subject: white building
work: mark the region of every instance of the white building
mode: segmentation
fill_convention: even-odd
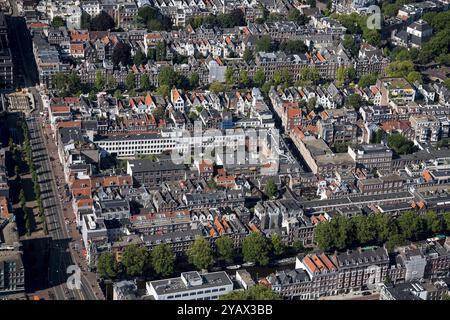
[[[147,294],[153,296],[155,300],[216,300],[220,296],[228,293],[233,290],[233,284],[227,273],[223,271],[219,272],[201,274],[195,271],[181,273],[180,278],[174,278],[147,282],[146,285]]]
[[[201,148],[202,152],[208,147],[222,147],[226,146],[231,149],[236,149],[240,146],[245,145],[245,133],[241,130],[230,130],[225,133],[219,130],[215,131],[209,133],[205,133],[198,137],[189,136],[183,131],[164,132],[161,134],[139,134],[123,136],[112,136],[101,140],[95,141],[96,145],[104,151],[110,154],[115,154],[119,157],[129,157],[138,154],[160,154],[166,151],[177,150],[183,154],[194,148]]]

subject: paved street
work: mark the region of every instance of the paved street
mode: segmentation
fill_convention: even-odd
[[[81,290],[68,290],[66,283],[68,277],[67,268],[71,265],[77,265],[86,270],[83,266],[83,258],[79,252],[72,249],[74,242],[81,250],[80,236],[77,231],[71,230],[66,226],[63,207],[61,203],[62,197],[58,190],[57,181],[63,181],[61,168],[58,162],[51,164],[49,154],[57,152],[54,144],[48,144],[41,125],[43,120],[37,115],[44,110],[41,97],[35,86],[38,85],[39,80],[32,49],[30,35],[23,18],[18,15],[17,4],[14,0],[10,0],[11,7],[13,13],[11,19],[12,50],[15,54],[14,58],[19,77],[19,85],[29,89],[34,98],[36,109],[27,120],[30,133],[30,141],[32,145],[33,155],[38,174],[49,232],[53,240],[50,257],[48,274],[49,286],[55,299],[74,299],[79,300],[92,299],[104,299],[101,291],[97,284],[95,274],[81,274]],[[64,203],[64,208],[70,207],[68,203]],[[54,176],[58,170],[58,178]],[[47,150],[52,147],[52,151]]]

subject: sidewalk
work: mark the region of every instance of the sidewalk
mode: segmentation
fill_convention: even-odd
[[[58,156],[57,146],[52,138],[53,134],[48,124],[43,119],[44,127],[44,132],[48,138],[45,142],[49,152],[49,156],[54,159],[51,163],[51,167],[57,180],[56,182],[61,203],[63,207],[63,214],[65,221],[65,227],[70,238],[71,238],[70,249],[72,252],[75,259],[74,263],[80,267],[83,274],[92,290],[98,299],[104,300],[105,298],[98,284],[96,274],[88,271],[85,258],[82,253],[83,245],[81,234],[79,232],[76,228],[76,218],[71,203],[66,195],[64,186],[66,185],[63,169]]]

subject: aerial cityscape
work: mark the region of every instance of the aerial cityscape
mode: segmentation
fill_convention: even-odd
[[[0,300],[223,300],[450,300],[450,0],[0,0]]]

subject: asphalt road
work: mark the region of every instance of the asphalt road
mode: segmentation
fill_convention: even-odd
[[[14,62],[21,79],[19,86],[28,88],[34,96],[36,109],[31,116],[27,118],[27,123],[30,133],[30,141],[33,153],[33,159],[37,170],[49,233],[52,238],[52,245],[50,257],[48,274],[49,286],[53,292],[55,299],[60,300],[72,299],[79,300],[96,300],[97,298],[85,276],[81,272],[81,290],[68,290],[66,283],[68,277],[67,270],[76,260],[70,244],[72,240],[68,235],[66,228],[63,209],[57,190],[56,181],[50,162],[48,147],[46,143],[40,120],[37,116],[44,109],[41,97],[35,86],[40,82],[33,54],[30,34],[26,26],[24,18],[19,16],[16,0],[10,0],[12,11],[12,16],[10,20],[11,37],[10,41],[13,45]]]

